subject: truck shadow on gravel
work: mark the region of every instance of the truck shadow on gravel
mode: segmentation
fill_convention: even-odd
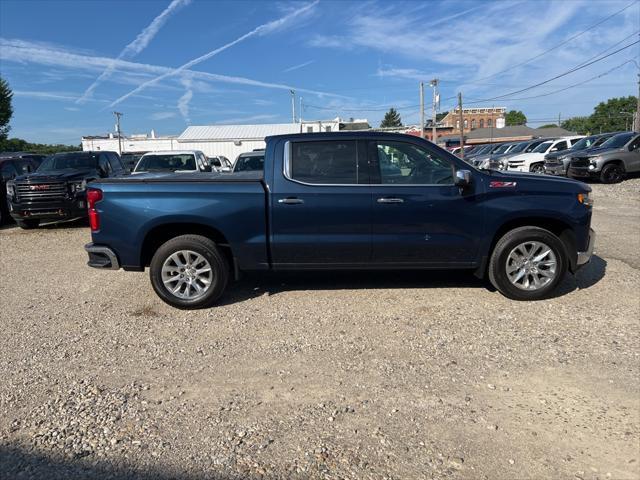
[[[154,467],[137,468],[126,465],[117,465],[104,461],[90,461],[86,459],[70,459],[51,457],[39,452],[28,451],[21,447],[10,445],[0,446],[0,478],[10,480],[100,480],[104,479],[117,480],[227,480],[254,477],[237,475],[233,477],[214,473],[192,474],[168,472],[160,466]]]
[[[424,289],[427,294],[431,289],[452,288],[476,288],[496,292],[487,280],[478,279],[470,271],[443,270],[408,270],[400,271],[391,270],[387,271],[290,272],[268,273],[257,273],[245,274],[240,281],[232,285],[217,305],[231,304],[266,295],[275,295],[289,291],[351,290],[370,289]],[[568,274],[550,298],[560,297],[579,289],[587,289],[599,282],[605,275],[607,262],[594,254],[590,263],[578,271],[576,275]]]

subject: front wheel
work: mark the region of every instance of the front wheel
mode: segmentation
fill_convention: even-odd
[[[18,226],[23,229],[33,229],[38,227],[40,223],[40,219],[24,219],[22,220],[18,220],[16,221]]]
[[[544,229],[536,227],[521,227],[513,230],[504,235],[495,246],[489,265],[489,278],[494,287],[507,297],[516,300],[537,300],[545,298],[554,290],[564,276],[567,269],[567,255],[563,244],[559,238],[552,233]]]
[[[624,176],[624,170],[622,166],[618,164],[614,163],[610,163],[605,165],[602,169],[600,176],[601,183],[609,184],[618,183],[622,181]]]
[[[535,163],[537,164],[533,164],[530,168],[530,172],[533,173],[539,174],[543,174],[545,173],[544,164],[542,163]]]
[[[183,235],[172,239],[163,244],[155,253],[150,264],[150,277],[153,288],[160,298],[168,304],[181,309],[194,309],[212,306],[224,292],[229,278],[229,268],[228,263],[213,241],[206,237],[197,235]]]

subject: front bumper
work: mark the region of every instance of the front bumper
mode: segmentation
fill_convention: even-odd
[[[529,171],[528,167],[524,165],[520,165],[516,166],[509,165],[507,169],[507,171],[527,172],[529,172]]]
[[[591,170],[586,167],[569,167],[567,175],[572,178],[595,178],[599,176],[599,170]]]
[[[576,265],[576,270],[583,266],[590,262],[594,251],[595,245],[596,234],[594,230],[590,228],[589,237],[589,241],[587,250],[582,252],[577,252]]]
[[[8,198],[9,212],[12,217],[17,220],[28,219],[43,219],[60,220],[87,217],[87,212],[85,198],[54,202],[26,202],[16,203]]]
[[[105,246],[96,245],[91,242],[84,247],[89,256],[88,266],[95,268],[116,270],[120,269],[118,258],[114,251]]]
[[[545,173],[551,175],[561,176],[565,176],[567,173],[567,171],[564,165],[560,164],[555,164],[549,165],[545,164]]]

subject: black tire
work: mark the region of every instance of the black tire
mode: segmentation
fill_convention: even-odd
[[[547,298],[562,280],[567,270],[567,255],[565,246],[557,236],[547,230],[537,227],[520,227],[506,233],[497,243],[492,253],[488,269],[488,274],[491,284],[505,296],[511,299],[529,301]],[[507,272],[507,263],[511,252],[518,246],[527,242],[541,242],[551,249],[556,259],[555,277],[536,290],[525,290],[514,285],[509,278]]]
[[[33,229],[38,227],[40,223],[40,219],[24,219],[22,220],[17,220],[16,222],[19,227],[23,229]]]
[[[541,174],[545,174],[544,163],[536,163],[531,165],[530,170],[531,173]]]
[[[602,169],[600,174],[600,178],[601,182],[607,184],[611,184],[620,183],[624,178],[625,171],[622,165],[615,163],[610,163],[605,165]]]
[[[155,292],[166,303],[179,309],[194,309],[210,307],[218,300],[223,293],[229,281],[229,266],[225,257],[221,254],[216,245],[211,239],[198,235],[183,235],[174,238],[161,245],[155,253],[150,264],[150,279]],[[162,275],[163,266],[170,256],[180,251],[191,251],[204,257],[211,267],[211,276],[210,283],[202,296],[192,299],[182,298],[170,292],[163,282]]]

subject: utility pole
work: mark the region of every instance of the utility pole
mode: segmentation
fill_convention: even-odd
[[[123,114],[119,112],[115,111],[113,113],[116,118],[116,126],[118,137],[118,151],[119,155],[122,155],[121,137],[120,118]]]
[[[439,107],[439,94],[438,89],[439,79],[434,79],[430,81],[430,85],[433,89],[432,112],[432,139],[434,144],[436,143],[437,129],[436,127],[437,111]]]
[[[464,161],[464,125],[463,121],[462,98],[462,93],[458,93],[458,102],[459,116],[460,138],[460,158]]]
[[[635,117],[635,130],[636,132],[640,132],[640,72],[638,75],[638,90],[637,107]]]
[[[559,113],[558,116],[558,127],[562,126],[561,125],[561,113]]]
[[[294,90],[290,90],[291,95],[292,115],[292,123],[296,123],[295,103],[295,92]]]
[[[419,82],[419,86],[420,108],[420,137],[425,138],[425,123],[424,100],[424,82]]]
[[[303,107],[303,99],[302,95],[299,99],[299,116],[298,114],[299,119],[300,129],[300,133],[303,133],[302,128],[303,130],[303,121],[302,117]]]

